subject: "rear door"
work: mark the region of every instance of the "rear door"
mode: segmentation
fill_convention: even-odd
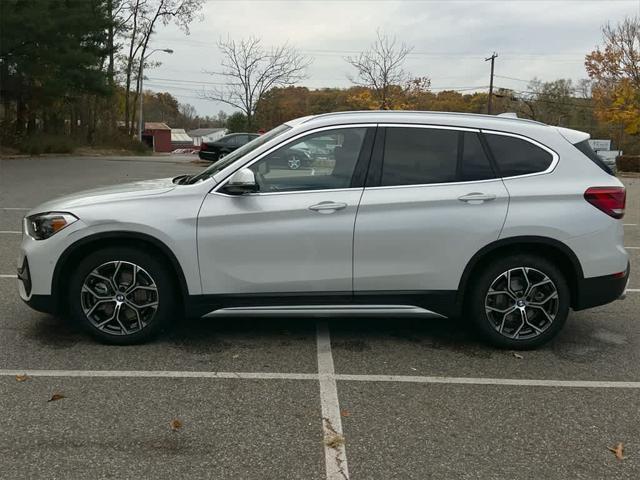
[[[505,220],[509,198],[503,182],[496,174],[477,130],[445,127],[409,125],[385,125],[377,139],[366,187],[358,211],[354,236],[354,292],[359,293],[419,293],[429,291],[456,290],[463,271],[470,258],[483,246],[497,239]]]

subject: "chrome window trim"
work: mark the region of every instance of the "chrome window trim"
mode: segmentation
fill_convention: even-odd
[[[302,190],[274,192],[265,192],[247,193],[240,195],[230,195],[222,192],[216,191],[212,191],[211,194],[220,196],[237,198],[240,197],[254,197],[274,195],[295,194],[305,194],[319,192],[331,192],[354,191],[362,191],[365,187],[347,187],[349,188],[326,189]]]
[[[547,174],[551,173],[556,167],[559,162],[559,156],[555,151],[543,144],[533,139],[523,135],[507,132],[481,129],[482,134],[507,136],[517,138],[523,140],[532,144],[552,155],[552,163],[543,171],[526,174],[498,177],[504,180],[518,178],[522,178]]]
[[[454,182],[430,183],[426,184],[397,185],[381,186],[369,187],[365,187],[366,191],[375,190],[406,188],[431,187],[447,186],[458,185],[467,185],[479,183],[498,182],[502,182],[503,178],[499,177],[489,179],[468,181]]]
[[[305,136],[319,132],[330,130],[350,128],[370,128],[379,126],[375,123],[355,123],[353,124],[333,125],[307,130],[285,140],[262,153],[255,158],[237,168],[230,173],[213,188],[209,193],[230,197],[238,197],[238,195],[229,195],[218,191],[225,186],[229,179],[235,172],[241,168],[248,168],[266,156],[272,153],[276,150],[289,144]],[[249,194],[245,194],[240,196],[249,196],[276,195],[296,193],[322,192],[333,191],[356,190],[362,190],[364,187],[352,187],[354,188],[332,189],[302,190],[275,192],[260,192]]]

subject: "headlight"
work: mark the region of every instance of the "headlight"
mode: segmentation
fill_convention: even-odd
[[[26,233],[37,240],[47,239],[79,219],[70,213],[58,212],[49,212],[47,213],[37,214],[25,218],[25,223]]]

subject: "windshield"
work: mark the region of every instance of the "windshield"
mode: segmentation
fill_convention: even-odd
[[[222,160],[216,162],[199,174],[190,178],[188,183],[191,184],[209,178],[222,170],[243,156],[256,149],[272,139],[289,130],[293,127],[283,124],[256,138],[225,156]]]

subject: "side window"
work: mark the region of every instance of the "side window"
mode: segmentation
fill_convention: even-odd
[[[313,133],[290,143],[261,159],[250,167],[256,177],[260,192],[276,192],[346,188],[350,187],[352,178],[364,141],[367,128],[344,128]]]
[[[387,127],[386,132],[382,170],[381,185],[386,186],[428,184],[450,182],[455,181],[456,175],[458,152],[459,132],[454,130],[404,127]]]
[[[464,138],[462,143],[461,162],[460,169],[458,177],[459,181],[472,181],[496,178],[496,175],[492,168],[489,160],[482,146],[478,133],[472,132],[463,132]]]
[[[519,138],[503,135],[486,133],[485,137],[489,146],[498,168],[499,172],[502,177],[507,177],[535,173],[544,171],[551,165],[553,158],[551,154],[545,150],[525,140]]]

